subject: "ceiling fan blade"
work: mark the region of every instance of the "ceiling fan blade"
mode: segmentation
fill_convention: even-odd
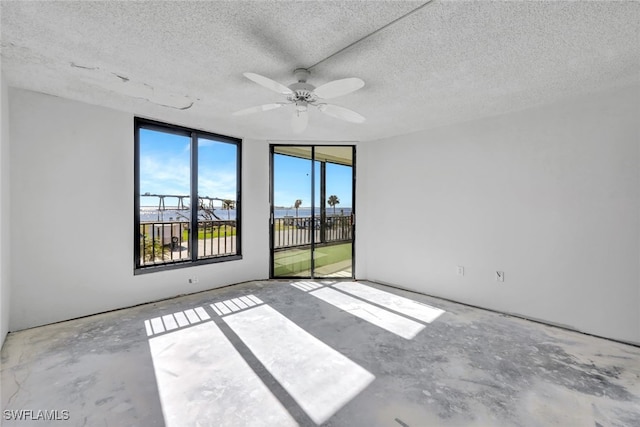
[[[231,114],[235,116],[240,116],[258,112],[271,110],[279,108],[288,104],[286,103],[273,103],[267,104],[252,107],[237,111]]]
[[[255,73],[246,72],[242,74],[247,78],[262,86],[272,90],[281,94],[288,95],[293,93],[289,88],[273,80],[263,76]]]
[[[315,89],[314,92],[319,98],[328,99],[342,96],[355,91],[361,88],[365,85],[364,81],[358,78],[344,78],[346,79],[335,80],[320,86]]]
[[[335,118],[341,119],[347,121],[355,123],[363,123],[366,119],[361,115],[352,110],[340,106],[329,104],[318,104],[317,108],[324,113]]]
[[[307,128],[308,122],[308,111],[301,111],[295,110],[292,119],[292,129],[294,133],[298,134],[303,132]]]

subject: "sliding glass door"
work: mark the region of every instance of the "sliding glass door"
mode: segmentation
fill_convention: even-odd
[[[354,231],[354,180],[355,146],[341,146],[271,145],[271,278],[353,278]]]
[[[274,186],[271,199],[272,257],[272,277],[310,277],[312,253],[312,235],[310,226],[311,214],[310,204],[312,199],[312,180],[313,172],[312,147],[296,147],[296,155],[284,154],[274,151],[272,155],[272,182]]]

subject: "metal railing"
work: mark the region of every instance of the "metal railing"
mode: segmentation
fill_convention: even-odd
[[[236,253],[236,221],[232,220],[214,220],[210,221],[198,221],[199,236],[198,239],[199,244],[198,251],[198,257],[201,258],[216,256],[230,255]],[[199,237],[202,233],[202,239]]]
[[[151,265],[164,264],[191,259],[191,253],[190,242],[191,230],[187,221],[160,221],[158,222],[144,222],[140,224],[140,265]],[[236,220],[204,220],[198,222],[198,259],[232,255],[236,254],[237,249],[236,232]]]
[[[320,218],[302,217],[274,218],[274,241],[276,249],[290,247],[310,245],[313,232],[315,244],[328,244],[352,241],[352,216],[327,216],[323,225]],[[190,238],[191,231],[187,221],[155,221],[140,223],[140,266],[172,263],[191,259]],[[234,255],[237,250],[236,231],[236,220],[200,220],[198,224],[198,259],[205,258]]]
[[[312,220],[312,217],[296,217],[274,218],[274,246],[276,249],[281,248],[310,245],[312,240],[312,233],[315,233],[314,240],[317,244],[343,242],[352,240],[352,216],[327,216],[324,225],[319,217]]]

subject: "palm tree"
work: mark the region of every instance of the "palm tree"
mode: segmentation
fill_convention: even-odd
[[[294,204],[294,207],[296,211],[296,218],[298,215],[298,209],[301,205],[302,204],[302,200],[301,199],[297,199]]]
[[[230,209],[234,209],[234,204],[235,204],[233,200],[226,199],[222,201],[222,208],[227,210],[228,214],[228,221],[230,218]]]
[[[333,207],[333,213],[335,217],[335,206],[340,203],[339,198],[335,195],[331,195],[328,200],[327,203],[331,206]]]

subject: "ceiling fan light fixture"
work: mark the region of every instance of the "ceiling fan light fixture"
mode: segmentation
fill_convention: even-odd
[[[301,112],[306,112],[308,108],[308,103],[305,101],[297,101],[296,104],[296,111]]]
[[[298,134],[302,133],[307,128],[308,124],[308,111],[301,111],[295,110],[293,114],[291,124],[293,133]]]

